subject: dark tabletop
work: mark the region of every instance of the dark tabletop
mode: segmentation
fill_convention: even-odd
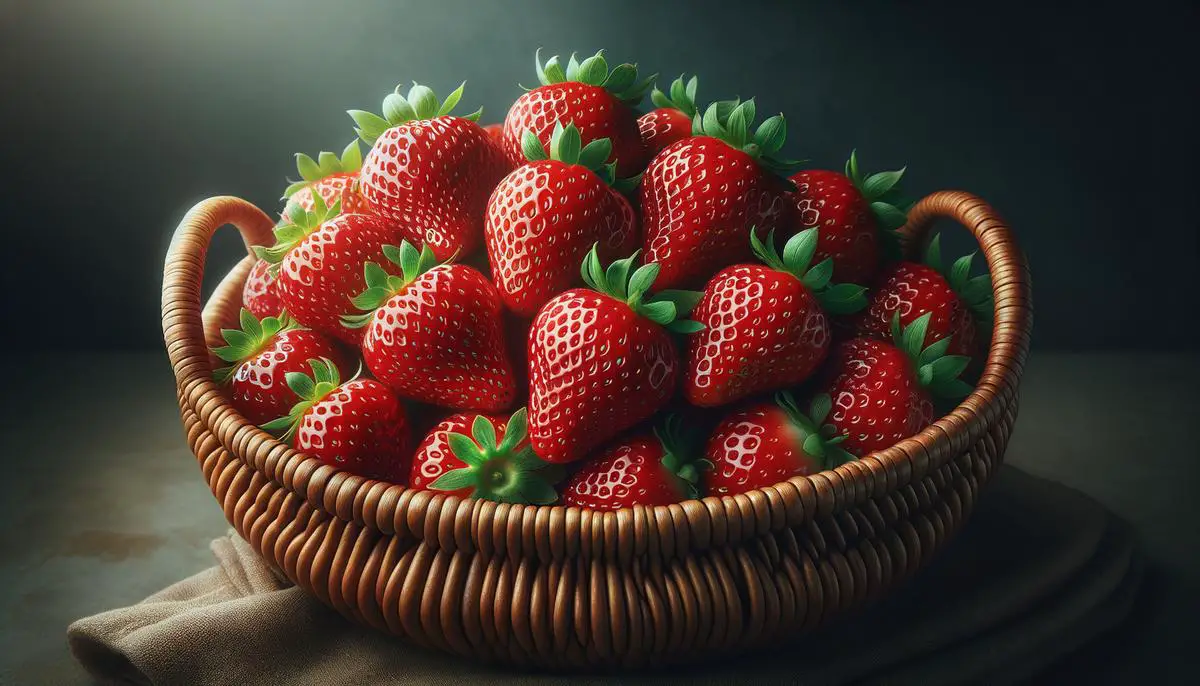
[[[132,603],[213,563],[207,543],[229,529],[183,440],[169,365],[162,354],[56,355],[28,358],[9,370],[0,419],[0,522],[0,684],[92,684],[71,658],[65,642],[65,626],[75,618]],[[1064,482],[1090,494],[1131,522],[1140,535],[1150,565],[1144,587],[1130,620],[1122,627],[1066,659],[1038,681],[1049,683],[1195,682],[1200,655],[1193,645],[1200,609],[1200,506],[1195,489],[1200,483],[1200,458],[1192,432],[1200,419],[1200,357],[1044,354],[1033,357],[1023,383],[1021,414],[1006,460],[1034,474]]]

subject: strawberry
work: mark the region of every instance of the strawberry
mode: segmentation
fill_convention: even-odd
[[[660,266],[647,263],[629,275],[636,256],[613,262],[605,272],[594,247],[582,264],[584,281],[591,289],[571,289],[557,296],[542,307],[533,323],[528,341],[530,397],[528,430],[535,453],[550,463],[564,463],[580,459],[600,444],[654,414],[670,400],[676,389],[679,370],[678,351],[668,331],[687,333],[700,329],[696,322],[675,318],[693,308],[700,294],[686,291],[664,291],[648,296]]]
[[[328,464],[365,477],[401,484],[407,473],[409,434],[408,419],[401,403],[386,386],[374,380],[354,378],[342,384],[337,367],[327,358],[309,360],[313,373],[311,377],[301,372],[286,373],[287,384],[300,399],[287,415],[261,426],[266,431],[284,431],[283,440],[294,440],[295,448]]]
[[[243,306],[251,312],[255,317],[262,318],[278,315],[285,310],[279,296],[276,279],[271,273],[271,264],[265,260],[259,259],[252,267],[243,288]]]
[[[353,299],[354,306],[366,313],[342,317],[346,326],[364,329],[361,346],[364,361],[374,376],[404,398],[451,408],[496,411],[509,407],[515,398],[516,384],[502,328],[502,304],[494,286],[479,271],[460,264],[439,264],[429,244],[419,250],[406,241],[397,246],[383,246],[384,256],[402,272],[394,276],[372,261],[364,266],[366,290]]]
[[[301,328],[286,318],[270,316],[260,320],[244,307],[240,314],[240,329],[221,329],[226,346],[214,348],[213,354],[231,365],[215,371],[214,377],[223,385],[228,384],[231,403],[251,423],[260,424],[286,413],[296,401],[295,395],[286,383],[285,374],[307,370],[309,359],[326,357],[342,370],[350,368],[350,357],[336,342],[317,332]]]
[[[456,414],[445,419],[430,432],[418,447],[414,455],[409,482],[409,486],[445,491],[458,496],[512,503],[547,504],[555,502],[558,497],[552,485],[560,476],[561,468],[549,466],[534,454],[527,437],[526,409],[521,408],[507,418],[473,414]]]
[[[899,246],[894,231],[906,222],[906,211],[900,207],[898,184],[906,169],[877,173],[863,179],[859,172],[856,153],[852,152],[844,173],[822,170],[804,170],[789,177],[797,189],[787,194],[793,228],[819,227],[821,231],[816,255],[818,260],[828,257],[833,259],[833,272],[838,281],[871,284],[880,267],[882,256],[897,259]]]
[[[696,461],[678,446],[678,417],[672,414],[661,427],[648,431],[639,431],[610,443],[569,478],[562,491],[562,504],[599,510],[615,510],[636,505],[664,505],[701,497],[697,487],[705,461]]]
[[[524,164],[525,158],[523,152],[525,131],[531,131],[544,146],[549,145],[556,124],[572,122],[579,129],[584,145],[605,137],[611,144],[610,153],[603,161],[616,162],[618,176],[630,177],[640,173],[645,167],[648,156],[640,136],[637,115],[631,107],[636,106],[651,87],[657,75],[652,75],[638,82],[637,65],[621,64],[610,71],[603,50],[580,62],[572,55],[564,73],[556,55],[542,64],[539,50],[534,59],[540,86],[520,96],[510,108],[504,124],[503,147],[513,165]]]
[[[685,86],[682,75],[671,84],[669,97],[655,87],[651,93],[651,100],[657,108],[639,117],[638,122],[640,136],[649,155],[653,156],[669,145],[692,135],[693,119],[697,113],[695,98],[697,87],[697,77],[693,76]]]
[[[704,485],[709,496],[732,495],[776,484],[798,475],[809,475],[833,468],[854,458],[840,444],[847,439],[844,433],[826,422],[831,406],[829,395],[817,395],[811,403],[807,414],[801,411],[791,394],[780,391],[773,400],[758,401],[731,413],[719,423],[708,441],[706,456],[711,468],[704,473]]]
[[[485,125],[482,127],[495,144],[502,145],[503,137],[503,123],[493,123]]]
[[[960,398],[971,392],[970,386],[958,378],[969,362],[967,357],[946,354],[951,339],[942,337],[925,347],[925,341],[932,314],[926,313],[906,327],[902,327],[897,313],[893,316],[891,328],[893,344],[870,338],[856,338],[835,346],[831,354],[827,380],[820,390],[833,398],[833,410],[827,422],[847,436],[843,448],[859,457],[887,448],[925,428],[933,422],[933,397]]]
[[[529,161],[507,176],[496,189],[488,203],[484,232],[494,280],[509,310],[521,316],[532,317],[549,298],[581,283],[578,265],[593,244],[600,243],[603,258],[609,259],[632,252],[639,241],[634,213],[627,200],[609,185],[617,182],[612,164],[602,164],[609,155],[610,141],[600,138],[582,147],[580,134],[573,124],[556,124],[548,152],[530,131],[525,134],[525,153]]]
[[[340,200],[326,208],[322,196],[316,195],[312,211],[305,211],[295,204],[290,207],[290,221],[275,228],[276,244],[269,248],[255,247],[256,254],[271,264],[276,276],[277,290],[285,310],[301,324],[354,345],[358,344],[360,332],[342,325],[341,316],[353,295],[358,292],[364,263],[378,259],[384,246],[392,241],[394,233],[381,217],[364,214],[340,214]]]
[[[892,317],[898,313],[901,325],[908,326],[925,314],[931,314],[927,332],[935,339],[950,338],[948,352],[954,355],[975,356],[978,348],[976,321],[988,321],[991,315],[991,280],[989,275],[969,277],[975,253],[957,259],[948,272],[943,271],[939,235],[935,235],[927,247],[923,263],[901,262],[890,267],[881,274],[879,286],[869,296],[867,309],[853,322],[858,335],[888,340]]]
[[[683,387],[686,399],[698,406],[722,405],[762,392],[786,388],[804,382],[825,359],[832,338],[827,314],[846,314],[865,307],[864,288],[850,284],[829,285],[833,264],[829,257],[810,268],[819,240],[817,229],[808,229],[787,240],[782,258],[775,249],[773,233],[763,242],[751,231],[752,252],[766,264],[739,264],[720,271],[707,285],[692,317],[705,327],[688,338]]]
[[[399,88],[383,100],[383,117],[359,110],[348,111],[357,124],[359,136],[372,147],[359,176],[360,191],[370,209],[397,225],[402,238],[418,246],[428,244],[439,259],[446,260],[455,255],[468,255],[479,245],[482,235],[484,206],[496,185],[511,168],[500,149],[493,143],[486,132],[475,123],[481,110],[462,118],[449,115],[462,96],[462,85],[440,103],[432,90],[415,82],[405,99]]]
[[[668,146],[654,157],[642,180],[640,193],[646,261],[661,264],[660,283],[664,288],[684,288],[702,286],[712,274],[726,266],[748,261],[751,257],[747,234],[755,225],[761,237],[777,227],[783,214],[783,181],[770,171],[782,169],[788,164],[772,157],[782,146],[786,135],[783,115],[772,116],[759,127],[751,140],[748,131],[755,114],[754,101],[741,103],[722,102],[712,104],[697,122],[697,134]]]
[[[302,180],[291,183],[284,193],[284,198],[288,203],[297,205],[306,211],[314,210],[313,195],[320,195],[327,206],[340,201],[344,213],[366,213],[370,211],[357,189],[356,183],[358,179],[362,161],[358,140],[354,139],[346,146],[340,156],[332,152],[324,151],[319,154],[317,162],[304,153],[296,153],[297,168]]]

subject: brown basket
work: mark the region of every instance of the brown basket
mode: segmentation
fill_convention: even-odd
[[[246,257],[227,275],[201,313],[201,282],[210,238],[221,225],[236,225],[247,245],[270,244],[272,219],[237,197],[218,197],[201,202],[186,215],[175,234],[166,259],[163,293],[163,328],[189,444],[229,522],[273,567],[347,617],[419,644],[479,659],[549,667],[632,666],[682,661],[757,647],[786,634],[812,629],[837,613],[878,597],[920,567],[963,522],[1001,460],[1017,414],[1019,380],[1028,350],[1032,314],[1028,268],[1008,228],[983,201],[964,192],[938,192],[917,203],[903,231],[910,249],[938,216],[955,219],[975,234],[994,279],[995,325],[986,365],[975,391],[950,413],[910,440],[829,471],[734,496],[606,512],[559,506],[522,506],[472,500],[360,478],[305,457],[243,419],[213,382],[209,346],[218,343],[218,328],[236,321],[241,289],[254,258]]]

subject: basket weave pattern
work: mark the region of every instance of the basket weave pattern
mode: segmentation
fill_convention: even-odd
[[[211,235],[226,223],[239,228],[247,245],[271,245],[272,219],[251,204],[229,196],[199,202],[183,219],[168,250],[163,284],[163,327],[188,443],[228,521],[273,567],[345,616],[412,642],[478,659],[547,667],[630,666],[675,662],[754,648],[786,634],[814,628],[835,614],[874,599],[914,572],[959,528],[1001,460],[1017,414],[1019,380],[1028,349],[1032,313],[1028,268],[1008,228],[982,200],[962,192],[937,192],[915,205],[903,233],[911,248],[939,216],[957,220],[977,238],[994,280],[994,336],[977,390],[949,414],[913,438],[833,470],[734,496],[607,512],[557,506],[522,506],[464,499],[357,477],[304,456],[244,420],[213,382],[209,346],[219,344],[219,329],[236,321],[242,286],[255,258],[246,257],[228,274],[201,310],[201,282]]]

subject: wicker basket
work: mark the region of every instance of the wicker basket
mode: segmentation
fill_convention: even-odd
[[[254,258],[246,257],[226,276],[201,313],[201,283],[209,241],[218,226],[233,224],[249,245],[270,243],[272,219],[237,197],[204,200],[187,214],[175,234],[165,262],[162,323],[188,441],[229,523],[286,577],[351,619],[419,644],[481,660],[553,667],[623,667],[684,661],[743,650],[819,625],[835,614],[878,597],[912,574],[959,528],[1002,459],[1017,413],[1018,384],[1028,349],[1032,314],[1028,268],[1008,228],[982,200],[963,192],[938,192],[917,203],[903,232],[911,248],[937,217],[952,217],[975,234],[993,276],[995,303],[993,339],[976,391],[931,427],[887,450],[822,473],[735,496],[608,512],[558,506],[522,506],[471,500],[360,478],[304,456],[244,420],[213,383],[209,345],[218,343],[218,328],[236,321],[241,289]]]

